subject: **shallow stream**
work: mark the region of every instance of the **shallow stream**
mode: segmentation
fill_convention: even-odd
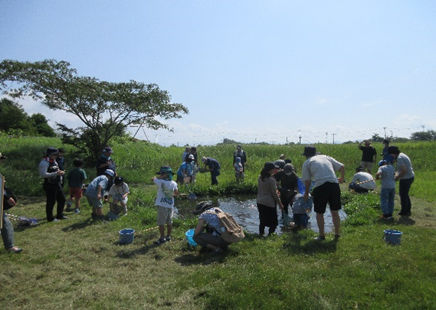
[[[235,196],[233,197],[218,198],[212,199],[184,200],[177,201],[176,204],[180,215],[188,217],[193,217],[192,211],[194,210],[196,205],[201,201],[208,200],[213,202],[213,203],[224,211],[232,215],[239,224],[247,231],[251,233],[258,233],[259,217],[256,203],[256,199],[253,199],[252,196]],[[333,227],[332,218],[328,207],[326,213],[324,214],[325,224],[325,232],[328,233],[333,231]],[[308,228],[318,233],[318,227],[316,221],[316,213],[312,211],[309,215],[310,216]],[[276,231],[277,235],[282,233],[280,226],[281,218],[281,212],[278,208],[278,214],[279,226]],[[346,213],[341,209],[339,213],[342,222],[346,217]],[[292,219],[292,211],[289,207],[289,215]]]

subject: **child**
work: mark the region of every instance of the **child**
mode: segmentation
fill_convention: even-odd
[[[308,213],[310,213],[312,209],[313,203],[312,197],[309,194],[309,199],[305,200],[303,195],[299,193],[297,193],[294,198],[294,202],[292,206],[293,211],[294,229],[299,229],[306,228],[308,223],[309,218]]]
[[[114,184],[110,187],[109,194],[112,198],[112,202],[110,205],[110,211],[108,215],[109,219],[114,219],[118,218],[119,214],[122,213],[127,216],[127,203],[128,199],[127,197],[129,193],[129,188],[127,184],[126,184],[121,176],[117,176],[114,180]]]
[[[194,173],[194,162],[193,164],[194,156],[191,154],[189,154],[179,168],[177,172],[177,182],[180,184],[184,184],[191,183],[193,178],[192,177]]]
[[[236,182],[242,182],[244,179],[244,166],[243,168],[241,157],[237,157],[239,156],[235,157],[235,161],[234,166],[235,172]]]
[[[68,210],[72,204],[73,198],[75,203],[75,208],[74,212],[77,214],[80,213],[80,200],[82,196],[82,192],[83,182],[87,177],[86,172],[81,168],[83,165],[83,160],[76,158],[73,162],[74,168],[68,173],[67,178],[69,188],[70,200],[67,202]]]
[[[173,174],[171,167],[161,167],[159,173],[157,171],[158,177],[153,177],[152,181],[156,184],[158,188],[157,193],[155,204],[158,208],[157,223],[159,227],[160,237],[154,244],[159,245],[171,240],[172,221],[174,206],[174,196],[178,195],[178,190],[177,183],[172,180]],[[165,230],[163,225],[167,224],[167,237],[164,236]]]
[[[392,159],[388,158],[387,160],[381,160],[379,163],[379,168],[376,174],[376,179],[381,179],[381,189],[380,196],[381,208],[383,213],[382,218],[386,220],[393,220],[392,216],[394,208],[395,184],[395,171],[392,165]]]
[[[103,175],[97,176],[87,187],[85,194],[88,200],[89,205],[93,207],[92,216],[95,219],[103,219],[103,202],[102,200],[104,196],[108,183],[115,175],[114,171],[110,169],[106,169]]]

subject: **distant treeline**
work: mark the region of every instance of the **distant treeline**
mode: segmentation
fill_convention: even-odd
[[[47,120],[43,114],[37,113],[30,116],[26,113],[20,105],[6,98],[0,99],[0,130],[8,134],[16,136],[39,136],[52,137],[56,136],[55,131],[48,125]]]

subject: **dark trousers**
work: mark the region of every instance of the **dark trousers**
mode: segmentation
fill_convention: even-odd
[[[62,188],[60,184],[44,184],[43,188],[44,188],[46,195],[46,212],[47,220],[51,222],[54,218],[53,213],[53,209],[56,202],[57,202],[57,213],[56,217],[60,219],[63,215],[63,213],[65,202],[65,196],[62,190]]]
[[[399,186],[399,193],[401,204],[401,210],[399,214],[401,215],[410,216],[411,214],[411,203],[409,195],[409,191],[412,184],[414,180],[413,176],[412,178],[406,179],[400,179]]]
[[[213,170],[209,173],[211,173],[211,183],[212,185],[216,185],[218,184],[217,177],[220,173],[219,170]]]

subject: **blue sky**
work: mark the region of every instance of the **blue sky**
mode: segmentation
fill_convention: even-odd
[[[110,81],[136,80],[147,83],[156,83],[171,94],[173,101],[184,104],[190,111],[189,115],[169,122],[175,132],[142,130],[137,136],[163,144],[214,144],[228,138],[243,142],[263,141],[273,143],[297,142],[300,135],[303,143],[324,142],[340,141],[369,139],[374,133],[408,137],[412,132],[436,128],[436,1],[430,1],[217,1],[62,1],[30,0],[24,1],[0,0],[0,60],[36,61],[49,58],[69,61],[79,74]],[[27,99],[20,102],[28,113],[43,112],[52,124],[57,121],[72,126],[80,125],[73,116],[49,110],[39,104]]]

